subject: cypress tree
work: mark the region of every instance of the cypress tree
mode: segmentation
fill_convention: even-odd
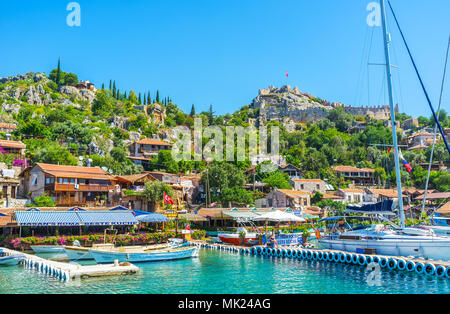
[[[56,83],[58,86],[59,88],[60,84],[61,75],[60,62],[60,58],[58,58],[58,63],[56,77]]]
[[[104,83],[102,83],[102,88],[100,89],[104,90]]]
[[[150,91],[148,91],[147,98],[147,104],[151,104],[151,100]]]
[[[143,103],[144,105],[147,104],[146,100],[146,96],[144,92],[143,99]]]
[[[157,90],[156,98],[156,102],[159,103],[160,101],[159,94],[159,90]]]
[[[109,84],[109,90],[111,93],[112,87],[112,83],[110,79]]]
[[[141,93],[139,93],[138,99],[138,103],[141,104],[142,104],[141,99]]]
[[[112,94],[113,98],[116,98],[116,88],[115,79],[113,83],[113,87]]]
[[[213,121],[214,117],[214,114],[212,105],[211,103],[209,110],[208,117],[209,115],[209,124],[211,125]]]
[[[116,95],[116,99],[119,100],[120,96],[120,91],[118,88]]]
[[[127,100],[127,95],[125,90],[124,94],[124,98],[123,96],[124,100]]]
[[[195,116],[195,107],[193,103],[192,105],[190,115],[191,117]]]

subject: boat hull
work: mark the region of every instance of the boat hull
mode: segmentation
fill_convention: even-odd
[[[450,241],[443,241],[438,238],[435,240],[391,240],[387,239],[379,240],[353,240],[331,239],[319,239],[319,247],[323,249],[337,250],[351,252],[355,253],[358,248],[376,249],[376,254],[394,256],[402,256],[406,257],[410,256],[421,257],[428,259],[448,261],[450,258]]]
[[[94,259],[90,252],[89,248],[75,247],[65,247],[65,253],[71,261],[84,260],[92,260]]]
[[[0,266],[11,266],[18,265],[19,263],[23,258],[23,256],[17,256],[12,255],[8,256],[0,257]]]
[[[185,249],[165,250],[156,251],[152,252],[116,252],[96,250],[90,250],[91,254],[95,260],[99,264],[112,263],[116,260],[119,262],[129,262],[131,263],[148,262],[164,261],[182,259],[194,257],[198,254],[198,248],[194,247],[190,247]]]
[[[219,234],[218,236],[220,240],[224,243],[235,245],[240,245],[241,243],[241,239],[239,236],[239,234]],[[256,234],[247,234],[245,238],[244,243],[248,243],[246,242],[251,241],[257,240],[257,238]]]
[[[65,251],[63,246],[31,246],[31,249],[36,253],[64,253]]]

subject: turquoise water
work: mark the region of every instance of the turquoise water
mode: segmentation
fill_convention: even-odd
[[[311,261],[244,256],[227,252],[202,249],[198,258],[175,261],[135,264],[141,268],[141,274],[126,276],[84,280],[64,283],[33,271],[26,270],[21,266],[0,268],[0,293],[112,293],[173,293],[180,294],[213,293],[256,293],[260,294],[289,293],[352,293],[356,294],[387,293],[450,293],[450,280],[401,272],[382,270],[381,286],[369,286],[366,280],[369,273],[365,267],[350,265]]]

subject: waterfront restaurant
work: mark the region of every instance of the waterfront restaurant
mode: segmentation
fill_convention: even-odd
[[[43,194],[50,195],[57,206],[77,206],[98,205],[107,200],[109,191],[114,191],[115,178],[98,167],[63,166],[51,164],[37,163],[36,165],[26,168],[20,175],[22,181],[23,195],[27,195],[32,199]]]

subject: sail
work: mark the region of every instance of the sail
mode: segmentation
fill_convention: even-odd
[[[356,213],[369,214],[371,214],[396,215],[393,211],[393,204],[394,204],[393,200],[385,200],[385,201],[373,204],[363,205],[364,206],[347,205],[346,210],[346,212]]]

